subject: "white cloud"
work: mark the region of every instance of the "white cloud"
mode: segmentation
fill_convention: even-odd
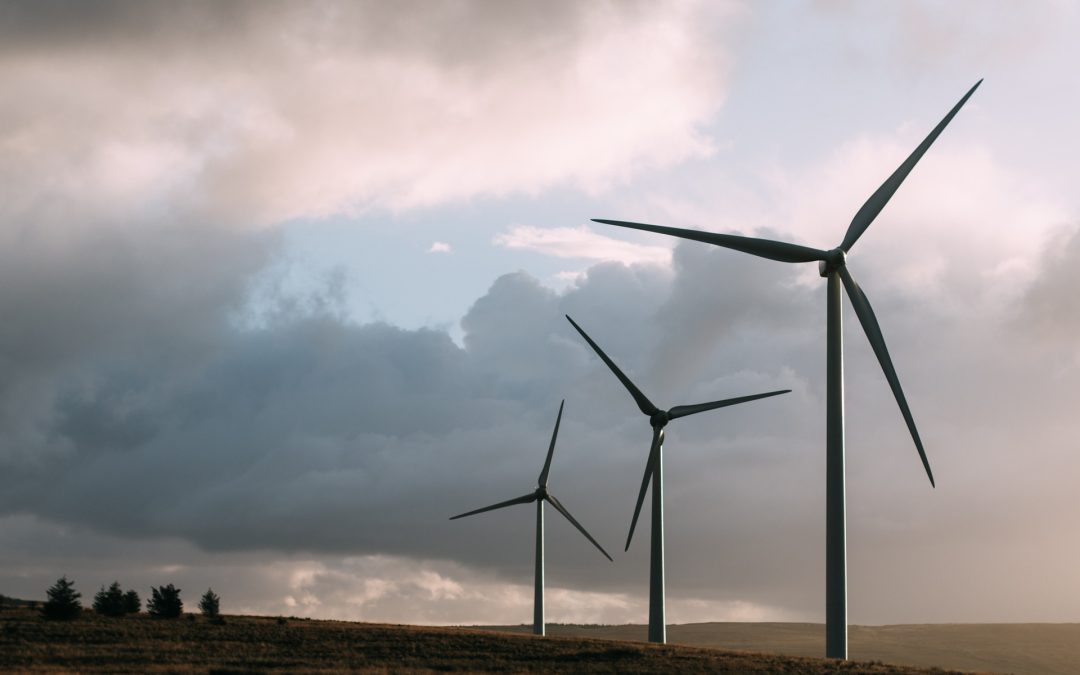
[[[452,248],[450,244],[443,242],[435,241],[437,242],[433,242],[427,251],[427,253],[452,253]]]
[[[968,314],[1000,310],[1022,293],[1041,271],[1046,241],[1073,217],[1066,198],[1045,187],[1040,177],[1013,167],[990,146],[960,132],[965,121],[982,114],[974,98],[919,163],[852,250],[848,259],[852,271],[872,299],[885,287],[905,289],[952,311]],[[634,219],[679,227],[697,227],[716,232],[742,232],[827,249],[838,245],[856,211],[919,143],[942,111],[921,114],[919,123],[905,123],[890,135],[856,135],[826,154],[801,163],[761,161],[753,172],[736,180],[715,169],[683,181],[695,183],[685,191],[667,184],[641,195],[639,203],[627,209]],[[801,265],[801,280],[812,287],[819,283],[816,265]],[[645,241],[670,239],[660,234]],[[618,231],[615,237],[635,236]]]
[[[493,241],[496,245],[511,249],[529,250],[560,258],[570,258],[631,264],[643,263],[671,265],[671,248],[663,245],[646,245],[633,243],[595,233],[588,226],[547,228],[519,225],[513,227],[507,232],[496,236]]]
[[[5,148],[0,176],[12,196],[0,208],[14,215],[53,201],[53,211],[91,203],[104,212],[130,214],[177,204],[201,209],[217,219],[264,224],[380,208],[400,210],[487,195],[531,193],[556,185],[598,188],[637,172],[709,153],[712,145],[700,129],[722,104],[727,56],[705,17],[728,20],[729,6],[709,2],[617,3],[501,3],[498,10],[480,1],[443,4],[392,5],[351,3],[247,5],[131,10],[115,24],[85,17],[85,30],[66,32],[78,17],[37,18],[23,27],[38,43],[11,26],[13,57],[0,60],[7,98],[20,104],[4,107],[0,146]],[[197,31],[200,48],[190,50],[188,42]]]

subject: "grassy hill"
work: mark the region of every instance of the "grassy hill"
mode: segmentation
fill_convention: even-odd
[[[227,616],[224,625],[213,625],[192,615],[176,620],[156,620],[143,615],[109,619],[87,612],[74,622],[47,622],[27,607],[0,608],[0,670],[26,672],[104,671],[115,672],[261,672],[279,670],[317,672],[363,671],[374,672],[423,672],[446,671],[484,672],[731,673],[939,673],[943,671],[865,662],[837,662],[814,658],[760,654],[693,647],[652,645],[576,637],[541,637],[472,629],[416,627],[329,621]]]
[[[851,626],[849,630],[849,654],[854,659],[921,666],[934,666],[960,670],[1006,672],[1021,675],[1071,675],[1080,672],[1080,624],[929,624],[874,626]],[[671,644],[766,652],[789,655],[818,656],[824,652],[825,633],[823,624],[797,623],[702,623],[669,626],[667,634]],[[614,640],[645,640],[647,632],[643,625],[611,626],[592,626],[555,625],[547,627],[549,634],[557,636],[591,637]],[[529,627],[490,627],[502,631],[527,631]]]
[[[35,601],[19,599],[10,597],[0,594],[0,609],[7,607],[36,607],[39,603]]]

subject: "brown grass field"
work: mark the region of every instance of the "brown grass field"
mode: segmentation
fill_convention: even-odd
[[[410,673],[445,671],[476,672],[739,673],[924,673],[945,671],[871,662],[831,662],[823,659],[671,645],[664,646],[580,637],[541,637],[476,629],[403,626],[315,620],[228,616],[224,625],[214,625],[192,615],[176,620],[156,620],[144,615],[115,618],[100,617],[88,612],[73,622],[49,622],[27,607],[6,607],[0,610],[0,670],[20,672],[179,672],[235,673],[268,671]]]
[[[849,652],[852,659],[918,666],[1029,675],[1075,675],[1080,673],[1080,624],[920,624],[880,626],[851,626],[849,632]],[[824,652],[824,625],[805,623],[701,623],[669,626],[668,643],[691,646],[754,651],[788,655],[819,656]],[[593,626],[553,625],[548,627],[549,635],[601,638],[611,640],[645,640],[647,633],[644,625],[612,626]],[[526,632],[530,628],[523,626],[502,626],[492,630]]]

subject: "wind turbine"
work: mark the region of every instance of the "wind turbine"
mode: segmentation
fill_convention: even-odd
[[[843,384],[843,345],[841,311],[842,284],[890,385],[932,486],[934,479],[920,438],[894,368],[877,320],[866,296],[846,267],[847,254],[884,207],[919,160],[981,83],[981,78],[960,100],[891,176],[875,191],[854,216],[840,246],[828,251],[772,240],[594,218],[595,222],[654,232],[711,244],[786,263],[819,262],[819,274],[827,279],[827,517],[826,642],[826,657],[847,659],[846,517],[845,498],[845,467]]]
[[[569,512],[554,495],[547,491],[548,476],[565,401],[563,400],[560,406],[546,459],[538,480],[538,486],[535,491],[517,498],[509,500],[454,516],[449,519],[453,520],[514,505],[536,502],[536,537],[534,603],[534,620],[533,633],[539,635],[545,635],[544,603],[544,525],[543,502],[547,501],[574,526],[611,562],[611,557],[602,547]]]
[[[662,449],[665,427],[671,420],[706,411],[786,393],[791,390],[783,390],[692,405],[676,406],[664,412],[649,400],[572,318],[567,315],[567,319],[582,336],[630,393],[643,414],[649,417],[654,432],[644,475],[624,551],[628,550],[651,478],[652,482],[649,622],[648,637],[650,642],[666,643],[666,636],[663,513]]]

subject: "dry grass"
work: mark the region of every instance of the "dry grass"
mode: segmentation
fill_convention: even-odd
[[[850,656],[854,659],[921,666],[934,666],[959,670],[1005,672],[1021,675],[1074,675],[1080,672],[1080,624],[928,624],[873,626],[851,626],[849,632]],[[700,623],[668,626],[668,642],[683,645],[766,652],[789,655],[818,656],[824,652],[825,637],[823,624],[797,623]],[[605,626],[549,625],[549,635],[590,637],[614,640],[645,640],[646,628],[640,625]],[[527,627],[491,627],[503,631],[525,631]]]
[[[226,617],[225,625],[212,625],[201,619],[155,620],[144,615],[115,618],[101,617],[88,613],[74,622],[47,622],[26,607],[0,609],[0,670],[27,672],[178,672],[243,673],[281,670],[313,672],[489,672],[746,673],[912,673],[943,672],[876,663],[832,662],[821,659],[564,637],[537,638],[533,636],[455,628],[434,628],[263,617]]]

